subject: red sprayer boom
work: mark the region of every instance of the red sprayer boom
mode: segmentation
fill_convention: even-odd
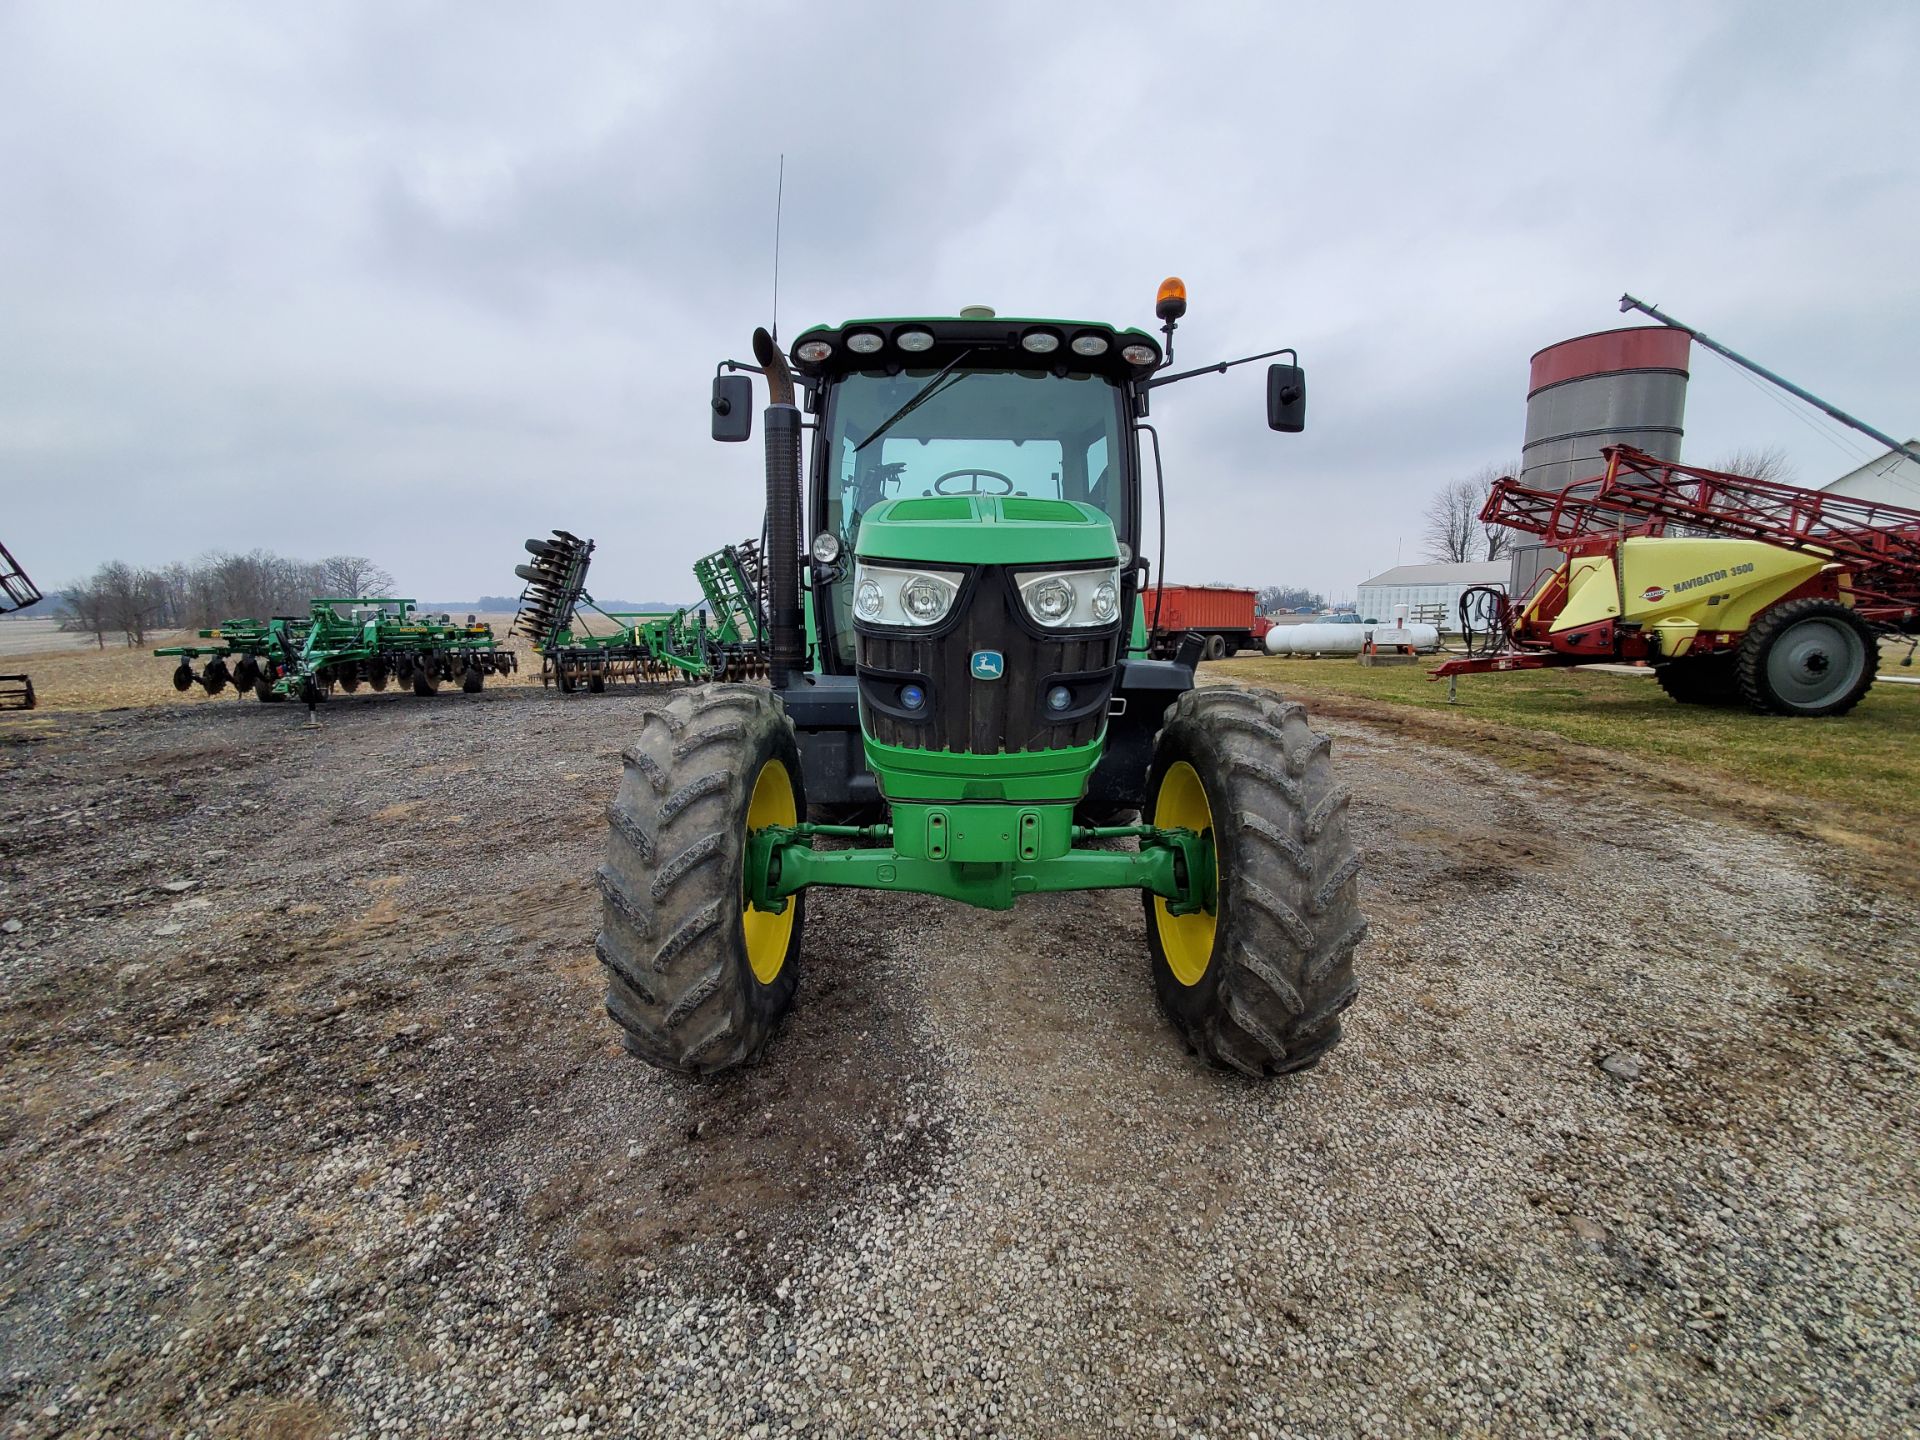
[[[1605,474],[1556,491],[1532,490],[1509,478],[1495,483],[1481,514],[1482,520],[1535,534],[1553,545],[1606,536],[1711,536],[1757,540],[1794,551],[1827,556],[1851,572],[1855,607],[1864,618],[1895,623],[1920,606],[1920,511],[1660,460],[1630,447],[1616,446],[1605,448]]]

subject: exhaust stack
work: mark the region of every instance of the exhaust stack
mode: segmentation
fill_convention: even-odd
[[[770,673],[774,689],[786,688],[805,665],[799,578],[801,542],[801,414],[795,403],[794,385],[787,359],[765,328],[754,331],[753,354],[766,375],[770,401],[764,413]]]

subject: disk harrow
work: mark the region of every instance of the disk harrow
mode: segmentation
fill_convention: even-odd
[[[516,672],[517,656],[497,642],[489,625],[472,621],[456,624],[449,615],[419,615],[414,600],[384,597],[336,597],[315,599],[308,617],[275,617],[266,621],[235,619],[197,634],[214,645],[157,648],[154,655],[179,659],[171,679],[177,691],[185,692],[198,682],[209,694],[219,694],[230,685],[243,697],[249,691],[266,704],[296,699],[311,706],[336,689],[352,694],[364,685],[379,692],[396,683],[423,697],[437,693],[442,684],[458,684],[465,693],[479,693],[487,677]],[[197,675],[192,664],[197,658],[205,661]]]
[[[528,539],[524,546],[531,559],[514,570],[526,584],[511,633],[528,636],[542,653],[542,685],[600,693],[613,684],[679,684],[764,677],[767,671],[761,551],[757,541],[746,540],[703,557],[693,568],[704,602],[670,611],[607,611],[598,606],[584,587],[595,542],[555,529],[550,539]],[[591,617],[597,617],[606,626],[596,634]]]

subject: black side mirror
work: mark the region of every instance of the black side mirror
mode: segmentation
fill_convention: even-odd
[[[1269,365],[1267,391],[1267,413],[1270,430],[1297,434],[1305,429],[1306,389],[1303,369],[1298,364],[1276,364]]]
[[[752,432],[752,381],[745,374],[721,374],[713,381],[711,432],[714,441],[741,442],[750,439]]]

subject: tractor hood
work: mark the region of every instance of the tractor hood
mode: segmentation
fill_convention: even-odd
[[[1118,548],[1111,520],[1098,508],[1080,502],[1012,496],[957,495],[892,499],[876,505],[862,518],[853,549],[860,559],[957,564],[1117,564]]]

